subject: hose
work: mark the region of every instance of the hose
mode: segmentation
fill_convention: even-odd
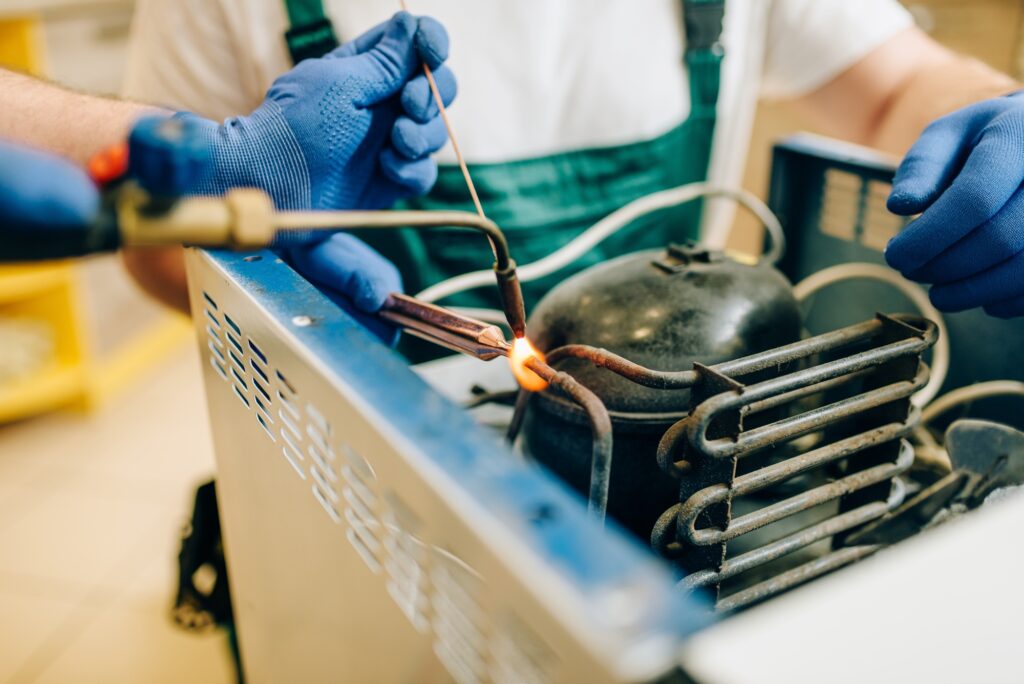
[[[883,282],[893,286],[905,295],[918,309],[921,314],[935,322],[939,332],[939,336],[934,348],[931,376],[927,384],[912,397],[912,402],[920,408],[925,406],[936,397],[944,382],[949,369],[951,353],[947,327],[941,314],[931,303],[926,292],[918,285],[906,280],[902,276],[888,268],[877,264],[856,262],[836,265],[814,273],[797,284],[794,288],[794,293],[798,301],[804,302],[813,294],[828,286],[838,282],[854,279],[869,279]]]
[[[560,249],[537,261],[518,267],[519,280],[523,282],[534,281],[552,274],[568,266],[604,240],[635,220],[654,211],[671,207],[705,197],[724,197],[732,199],[755,215],[764,225],[771,238],[768,250],[762,255],[761,260],[774,264],[782,257],[785,247],[785,236],[780,222],[771,210],[758,198],[745,190],[707,183],[692,183],[641,197],[606,216]],[[493,280],[493,271],[477,271],[459,275],[427,288],[416,295],[420,299],[431,303],[464,291],[487,285]]]
[[[921,424],[927,424],[942,414],[962,404],[990,397],[1008,395],[1024,397],[1024,383],[1010,380],[994,380],[963,387],[951,391],[936,400],[922,410]]]

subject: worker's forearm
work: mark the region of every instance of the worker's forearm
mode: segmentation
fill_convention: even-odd
[[[929,123],[944,115],[975,102],[1012,92],[1020,87],[1013,79],[976,60],[952,54],[948,61],[927,66],[913,75],[888,103],[867,142],[873,147],[901,155],[909,148]]]
[[[50,83],[5,70],[0,69],[0,138],[22,143],[61,155],[82,165],[96,153],[125,138],[135,120],[143,113],[160,111],[154,108],[135,103],[102,98],[71,91]]]

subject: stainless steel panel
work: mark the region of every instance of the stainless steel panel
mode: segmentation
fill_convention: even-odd
[[[251,682],[563,682],[646,681],[672,671],[681,642],[710,619],[703,604],[672,589],[673,580],[649,552],[614,530],[602,531],[587,518],[585,504],[547,473],[516,458],[496,437],[424,383],[400,359],[269,252],[247,255],[191,251],[188,257],[191,296],[218,462],[218,493],[245,672]]]

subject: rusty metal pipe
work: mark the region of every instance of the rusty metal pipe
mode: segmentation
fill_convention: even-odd
[[[883,545],[867,545],[843,548],[775,576],[770,579],[731,595],[719,601],[716,608],[720,612],[729,612],[763,600],[869,556],[881,549]]]
[[[892,423],[860,433],[737,477],[733,482],[732,489],[734,496],[745,496],[780,483],[811,470],[853,455],[867,449],[907,435],[911,432],[917,421],[915,415],[906,421],[899,423]]]
[[[875,373],[873,368],[856,372],[794,390],[749,404],[746,409],[748,415],[754,414],[775,408],[817,394],[829,391],[868,377]]]
[[[718,364],[711,368],[729,377],[738,377],[806,358],[825,351],[830,351],[875,337],[884,332],[889,321],[895,321],[914,328],[920,333],[918,340],[905,340],[905,344],[895,350],[894,356],[913,354],[930,346],[936,340],[937,328],[932,322],[920,317],[903,315],[894,317],[881,316],[876,319],[739,359]],[[694,370],[676,371],[656,371],[637,364],[604,349],[580,344],[572,344],[551,350],[547,356],[550,365],[566,358],[577,358],[585,360],[643,386],[659,389],[688,389],[699,380],[699,374]],[[885,347],[866,352],[873,355]]]
[[[871,521],[899,507],[906,498],[906,488],[900,479],[895,479],[889,498],[885,501],[876,501],[817,523],[790,535],[725,561],[719,571],[705,570],[686,575],[678,584],[679,588],[690,589],[720,583],[742,573],[775,560],[812,544]]]
[[[651,388],[669,390],[690,388],[700,378],[694,370],[670,372],[652,370],[628,360],[605,349],[579,344],[573,344],[556,348],[547,354],[547,361],[551,366],[566,358],[577,358],[589,361],[598,367],[604,368],[640,385]]]
[[[528,368],[550,383],[551,386],[579,405],[586,413],[590,422],[593,440],[591,474],[589,489],[588,510],[593,517],[603,524],[606,514],[612,462],[613,441],[611,420],[606,407],[599,397],[566,373],[557,371],[533,356],[526,364]]]
[[[793,361],[804,359],[826,351],[832,351],[877,337],[896,325],[900,325],[914,332],[916,337],[923,343],[923,349],[930,347],[937,339],[937,326],[932,322],[922,317],[909,315],[887,316],[879,314],[876,319],[824,334],[770,350],[713,366],[716,371],[734,378],[777,367]]]
[[[680,506],[677,519],[677,534],[695,546],[702,546],[724,543],[752,531],[776,522],[790,516],[897,476],[910,468],[914,458],[913,447],[905,440],[901,440],[901,448],[896,462],[878,465],[857,472],[830,483],[814,488],[732,520],[724,530],[708,528],[698,530],[696,526],[697,518],[709,506],[731,500],[733,493],[732,488],[721,484],[708,487],[696,493]]]
[[[529,403],[529,401],[533,393],[524,389],[519,389],[517,395],[514,410],[506,434],[506,438],[509,443],[513,444],[518,436],[522,426]]]
[[[743,393],[725,394],[714,397],[706,402],[683,421],[686,425],[686,434],[691,443],[703,453],[716,458],[730,458],[741,454],[745,456],[778,443],[807,434],[865,411],[908,397],[927,383],[928,367],[921,362],[917,375],[912,381],[902,381],[888,385],[808,411],[802,414],[747,431],[735,439],[708,439],[707,431],[715,417],[725,411],[737,409],[761,394],[758,384],[744,389]]]

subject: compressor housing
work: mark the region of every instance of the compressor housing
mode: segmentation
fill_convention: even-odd
[[[746,265],[722,253],[690,243],[626,255],[583,271],[554,288],[535,309],[528,325],[529,336],[543,352],[573,344],[593,345],[655,371],[689,369],[694,363],[709,365],[785,345],[800,339],[801,315],[788,280],[769,264]],[[678,484],[662,472],[653,456],[664,432],[685,415],[691,398],[689,389],[664,390],[645,387],[582,359],[568,358],[558,362],[556,368],[573,376],[602,400],[612,420],[614,441],[607,510],[609,515],[643,540],[648,540],[657,517],[678,500]],[[522,427],[526,451],[582,493],[586,493],[591,472],[591,433],[586,414],[575,404],[550,390],[532,399]]]

